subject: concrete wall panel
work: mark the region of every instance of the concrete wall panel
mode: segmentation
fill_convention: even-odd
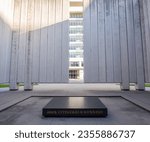
[[[98,82],[109,83],[121,83],[124,89],[129,89],[129,83],[134,83],[138,84],[138,89],[144,89],[145,74],[143,65],[144,63],[143,49],[142,38],[142,30],[140,20],[141,15],[140,12],[140,5],[139,0],[84,0],[84,44],[85,78],[85,83],[94,83]]]

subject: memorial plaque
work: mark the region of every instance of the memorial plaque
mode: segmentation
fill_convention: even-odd
[[[107,115],[107,109],[103,103],[102,103],[98,97],[55,97],[43,108],[43,112],[42,112],[44,117],[106,117]]]

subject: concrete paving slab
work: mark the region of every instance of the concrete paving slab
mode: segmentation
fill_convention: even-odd
[[[42,108],[53,98],[49,97],[32,97],[0,113],[0,124],[12,125],[16,124],[17,125],[35,125],[33,124],[40,125],[65,125],[76,124],[80,124],[85,125],[83,124],[92,125],[109,125],[113,124],[132,125],[145,125],[150,124],[150,112],[147,111],[131,103],[120,97],[100,97],[100,100],[105,104],[108,109],[108,117],[106,118],[46,118],[42,117]]]
[[[25,92],[21,86],[19,91],[12,92],[8,91],[0,92],[0,110],[2,110],[21,101],[31,96],[43,97],[45,96],[49,97],[58,96],[97,96],[112,97],[117,97],[121,96],[138,105],[148,110],[149,110],[150,94],[150,92],[148,91],[120,91],[120,87],[119,84],[75,84],[45,84],[41,85],[35,85],[33,91],[29,91]]]
[[[104,84],[105,85],[97,84],[60,84],[62,85],[55,84],[47,85],[36,85],[33,91],[27,92],[23,91],[23,87],[20,87],[20,91],[11,92],[7,90],[0,92],[0,111],[4,111],[0,113],[0,124],[14,124],[67,124],[71,123],[76,124],[132,124],[149,124],[148,117],[149,119],[150,103],[150,91],[120,91],[119,85],[112,85],[112,86]],[[85,123],[83,119],[73,119],[75,118],[70,119],[58,118],[54,119],[52,118],[47,120],[41,117],[41,108],[45,106],[45,104],[54,96],[97,96],[102,97],[102,101],[104,101],[109,108],[110,114],[107,120],[99,119],[89,119],[87,117]],[[135,108],[127,112],[122,108],[128,106],[131,108]],[[134,114],[132,119],[124,117],[126,112],[128,116],[129,114]],[[32,115],[32,110],[35,110],[33,115],[36,119],[30,123],[31,122],[27,121],[34,118],[29,115]],[[23,104],[24,104],[23,110],[19,111],[21,109]],[[141,114],[143,115],[138,118],[136,117]],[[134,116],[138,121],[133,120]],[[127,100],[121,99],[121,97],[125,98]],[[31,100],[27,98],[33,97]],[[117,111],[120,107],[121,110]],[[120,113],[122,115],[116,115]],[[29,112],[31,108],[31,113]],[[138,109],[139,113],[136,111]],[[10,109],[6,109],[10,107]],[[145,110],[141,109],[144,108]]]
[[[24,94],[23,92],[17,91],[13,92],[8,91],[4,92],[0,92],[0,112],[18,103],[25,100],[26,99],[30,97],[30,96],[29,92],[28,94]]]
[[[133,95],[127,94],[126,95],[122,94],[122,96],[123,98],[141,107],[142,107],[142,108],[147,110],[150,111],[150,94],[147,94],[141,93],[139,94],[133,94],[135,95],[131,94]]]

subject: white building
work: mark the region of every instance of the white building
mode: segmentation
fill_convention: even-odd
[[[69,78],[72,79],[76,79],[83,80],[83,4],[82,0],[70,0],[70,24],[69,31],[70,43],[69,55],[70,53],[69,64]]]

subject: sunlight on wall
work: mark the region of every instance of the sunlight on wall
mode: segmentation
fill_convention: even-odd
[[[13,1],[15,0],[0,0],[0,20],[4,23],[8,25],[8,26],[12,28],[12,24],[13,12]]]
[[[13,29],[13,30],[17,31],[19,28],[23,33],[26,32],[36,30],[43,28],[46,28],[55,24],[57,24],[65,21],[68,20],[69,14],[67,12],[65,16],[62,12],[63,10],[63,1],[61,0],[29,0],[31,1],[23,0],[15,0],[14,8]],[[56,14],[56,10],[57,8],[57,12]]]

